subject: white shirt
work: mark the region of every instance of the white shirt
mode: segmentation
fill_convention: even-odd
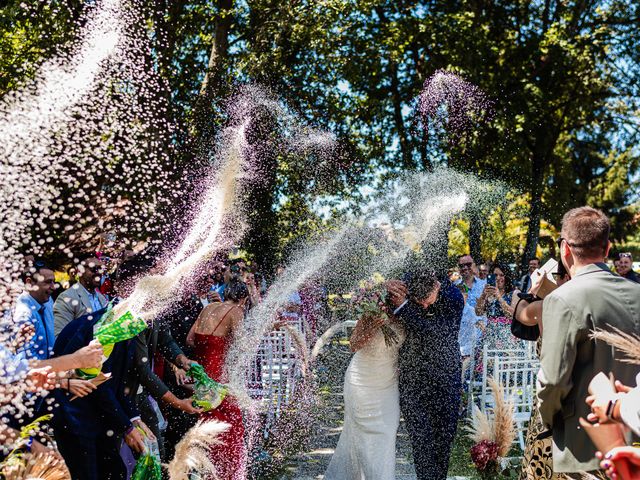
[[[401,305],[396,308],[393,312],[394,315],[397,315],[402,308],[407,304],[409,300],[407,298]]]
[[[461,356],[471,356],[477,340],[481,336],[481,332],[477,326],[477,322],[487,323],[486,317],[475,315],[475,309],[478,299],[486,285],[486,280],[482,280],[474,276],[474,282],[468,292],[467,299],[463,311],[460,328],[459,337]],[[463,280],[461,279],[454,284],[458,285],[462,284]]]

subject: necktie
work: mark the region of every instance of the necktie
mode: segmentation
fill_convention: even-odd
[[[43,305],[39,308],[38,312],[41,320],[44,333],[44,338],[45,344],[39,348],[46,354],[46,358],[48,358],[50,354],[49,347],[49,342],[48,331],[46,323],[45,315],[44,314],[45,310],[45,306]]]

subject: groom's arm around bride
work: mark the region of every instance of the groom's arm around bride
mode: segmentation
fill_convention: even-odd
[[[457,337],[464,304],[464,298],[458,288],[447,280],[439,281],[434,273],[427,272],[412,277],[407,283],[397,280],[387,281],[387,289],[391,303],[396,307],[393,313],[400,319],[408,334],[419,336],[424,343],[429,340],[434,347],[458,352],[455,358],[448,358],[455,364],[459,358],[459,346],[457,350],[449,348],[458,343]],[[455,333],[455,338],[451,337]]]

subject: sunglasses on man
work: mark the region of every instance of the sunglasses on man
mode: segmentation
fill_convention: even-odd
[[[465,268],[471,268],[473,266],[473,262],[470,262],[466,263],[459,263],[458,265],[460,269]]]

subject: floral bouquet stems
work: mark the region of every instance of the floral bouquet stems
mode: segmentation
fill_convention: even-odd
[[[128,340],[134,337],[147,328],[147,324],[141,318],[135,317],[129,310],[116,319],[114,319],[113,310],[113,306],[110,304],[108,308],[94,328],[94,338],[102,345],[104,354],[104,361],[110,356],[116,343]],[[81,378],[89,379],[97,376],[100,372],[101,368],[76,369],[77,375]]]
[[[209,377],[202,366],[196,363],[192,363],[186,374],[194,380],[194,390],[193,401],[194,405],[202,407],[204,411],[208,411],[217,408],[225,398],[228,393],[228,388],[224,385],[217,382]]]

